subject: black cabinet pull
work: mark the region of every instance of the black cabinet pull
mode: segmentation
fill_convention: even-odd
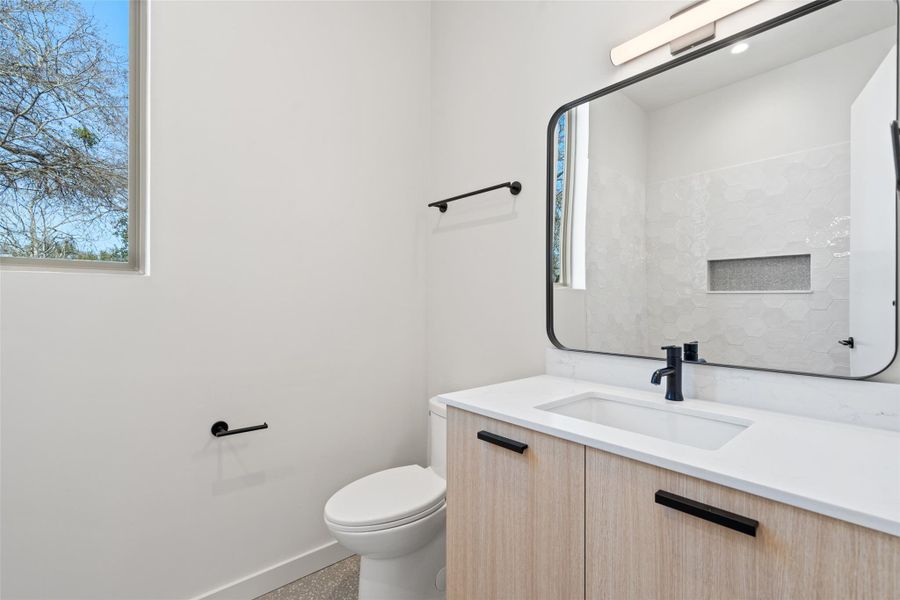
[[[668,507],[717,524],[745,534],[755,537],[759,523],[758,521],[680,496],[660,490],[655,493],[655,502]]]
[[[521,454],[528,448],[527,444],[520,442],[483,430],[477,433],[477,439],[493,444],[494,444]]]

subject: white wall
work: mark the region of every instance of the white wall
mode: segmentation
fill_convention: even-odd
[[[428,394],[460,389],[544,372],[544,348],[549,344],[545,331],[545,234],[546,136],[550,116],[561,104],[605,86],[615,75],[607,54],[612,41],[649,28],[663,15],[678,9],[680,2],[437,2],[432,9],[432,137],[430,197],[437,199],[508,179],[521,180],[524,191],[514,199],[502,192],[457,202],[443,216],[433,209],[426,211],[428,244]]]
[[[429,5],[424,3],[152,2],[152,36],[150,276],[5,272],[2,276],[2,597],[7,598],[167,599],[192,597],[330,542],[321,514],[326,499],[339,487],[372,470],[424,460],[426,417],[424,362],[424,243],[417,217],[427,196]],[[211,438],[208,428],[219,418],[236,427],[268,421],[271,429],[221,440]],[[264,591],[250,587],[239,594],[246,598]]]
[[[501,195],[470,201],[453,216],[452,230],[446,213],[442,221],[436,212],[428,214],[429,393],[453,390],[543,372],[543,349],[550,345],[544,333],[545,318],[544,283],[546,127],[556,107],[667,59],[665,48],[617,70],[608,61],[609,48],[667,19],[683,2],[625,2],[447,2],[434,4],[432,16],[433,43],[432,66],[432,160],[433,196],[456,193],[498,180],[518,177],[525,189],[514,203]],[[762,2],[720,24],[723,37],[796,6],[798,2]],[[900,362],[878,378],[887,381],[900,381]],[[653,363],[632,358],[649,369]],[[757,374],[744,372],[751,381]]]
[[[589,348],[587,334],[589,328],[587,320],[586,290],[569,287],[562,287],[554,290],[554,332],[556,336],[566,347],[579,348]]]

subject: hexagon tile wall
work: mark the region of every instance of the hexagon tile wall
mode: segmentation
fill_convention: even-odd
[[[646,355],[659,354],[659,346],[699,339],[702,356],[711,362],[844,375],[849,375],[849,349],[836,343],[849,335],[849,236],[850,162],[849,143],[841,143],[763,160],[643,185],[613,172],[602,172],[596,179],[602,183],[588,204],[587,309],[588,349]],[[811,257],[811,290],[807,292],[709,292],[707,260],[772,256],[808,253]]]

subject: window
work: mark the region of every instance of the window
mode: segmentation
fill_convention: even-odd
[[[571,161],[573,156],[571,127],[574,116],[574,111],[568,111],[560,116],[557,122],[555,134],[555,140],[553,222],[551,256],[551,278],[555,285],[564,286],[568,285],[569,278],[570,250],[568,230],[570,226],[571,212],[570,176],[572,169]]]
[[[5,265],[44,266],[80,266],[126,269],[137,269],[140,244],[140,162],[141,32],[143,3],[90,0],[33,0],[0,3],[0,261]]]
[[[586,218],[589,154],[589,104],[582,104],[559,117],[555,133],[555,157],[553,219],[553,233],[551,251],[552,282],[557,286],[585,289]]]

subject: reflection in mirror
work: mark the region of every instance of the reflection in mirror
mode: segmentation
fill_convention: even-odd
[[[550,144],[551,171],[549,276],[553,291],[552,332],[566,348],[658,358],[662,345],[700,341],[700,358],[711,363],[855,377],[872,375],[890,364],[896,344],[896,180],[889,126],[897,117],[897,7],[894,1],[842,1],[569,109],[559,117]]]

